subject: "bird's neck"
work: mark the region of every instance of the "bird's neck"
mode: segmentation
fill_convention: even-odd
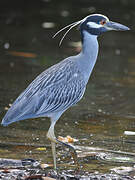
[[[83,41],[82,39],[82,50],[78,56],[78,62],[80,67],[81,65],[81,70],[82,70],[85,77],[86,82],[87,82],[93,69],[96,62],[97,57],[98,53],[98,45],[97,36],[89,34],[88,32],[84,31],[82,33],[83,36],[82,37]]]

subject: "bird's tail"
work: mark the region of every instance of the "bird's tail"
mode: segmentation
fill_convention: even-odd
[[[33,117],[28,111],[28,109],[22,112],[23,111],[20,111],[16,105],[12,105],[9,109],[5,115],[2,120],[1,125],[6,126],[7,126],[12,123],[15,122],[26,119],[34,118]]]

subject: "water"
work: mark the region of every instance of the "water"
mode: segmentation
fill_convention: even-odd
[[[97,62],[89,81],[85,95],[79,103],[64,113],[56,125],[55,132],[57,136],[66,136],[68,135],[79,140],[75,144],[78,151],[79,161],[84,167],[84,170],[91,172],[97,171],[102,173],[113,172],[115,171],[111,169],[122,166],[128,166],[132,168],[134,164],[135,150],[134,136],[125,135],[124,131],[135,131],[135,72],[134,31],[127,32],[110,32],[105,34],[99,38],[100,50]],[[70,2],[57,4],[57,9],[55,8],[56,2],[48,1],[43,1],[38,4],[16,4],[15,11],[12,4],[9,3],[5,12],[2,8],[0,27],[1,31],[0,36],[0,111],[1,120],[11,103],[27,86],[38,74],[48,67],[68,56],[73,55],[78,53],[80,49],[76,44],[72,43],[80,41],[80,36],[78,30],[72,30],[59,49],[58,44],[59,38],[53,39],[51,37],[60,27],[86,16],[91,12],[99,11],[100,6],[100,13],[108,15],[111,19],[122,23],[132,28],[134,23],[134,15],[133,2],[123,1],[119,2],[118,9],[110,9],[105,13],[110,4],[103,2],[99,4],[79,1],[77,5],[77,11],[74,12],[75,5]],[[12,124],[7,127],[0,127],[0,158],[18,159],[31,158],[39,160],[43,163],[53,163],[51,154],[50,143],[46,138],[46,134],[50,124],[48,119],[43,118],[34,120],[27,120]],[[66,169],[68,169],[68,163],[72,159],[66,159],[67,151],[58,146],[57,150],[58,156],[58,163],[60,167],[65,163]],[[36,148],[45,146],[46,150],[42,151]],[[117,3],[110,2],[114,8]],[[33,54],[21,54],[24,52]],[[131,176],[135,175],[132,172]]]

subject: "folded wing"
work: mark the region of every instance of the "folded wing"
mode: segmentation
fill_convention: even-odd
[[[64,111],[71,106],[79,101],[83,95],[85,90],[85,84],[83,80],[83,76],[82,76],[74,62],[69,60],[69,61],[66,60],[59,63],[53,66],[42,73],[29,85],[26,89],[15,101],[11,107],[6,114],[2,121],[2,124],[6,126],[7,125],[13,122],[25,119],[32,118],[47,116],[51,117],[51,114]]]

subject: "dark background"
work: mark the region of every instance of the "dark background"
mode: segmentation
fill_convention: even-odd
[[[134,136],[128,136],[124,135],[124,131],[135,131],[135,31],[135,0],[41,0],[1,0],[0,3],[0,120],[15,99],[27,86],[36,76],[48,67],[52,65],[66,57],[79,53],[81,48],[78,42],[80,41],[80,34],[76,27],[69,33],[62,43],[60,48],[58,44],[62,34],[53,40],[52,37],[59,29],[75,21],[77,21],[92,13],[99,13],[108,16],[110,20],[126,25],[131,28],[131,31],[125,32],[109,32],[104,34],[98,38],[100,49],[97,63],[90,78],[85,95],[80,103],[66,111],[56,125],[56,136],[60,135],[64,136],[69,135],[79,140],[77,144],[87,147],[97,147],[114,151],[124,151],[131,153],[135,153],[134,140]],[[46,134],[49,127],[50,123],[47,119],[43,118],[36,120],[27,120],[14,123],[5,128],[0,125],[0,158],[11,158],[16,159],[33,158],[50,163],[52,161],[51,150],[48,148],[46,152],[39,152],[33,148],[33,144],[48,147],[50,144],[46,138]],[[92,161],[86,156],[81,162],[90,166],[86,168],[88,171],[99,170],[98,163],[100,166],[100,172],[109,172],[112,167],[117,167],[118,164],[110,161],[110,165],[100,161]],[[127,166],[126,162],[120,165]],[[47,28],[47,23],[52,26]],[[59,163],[64,163],[62,159]]]

